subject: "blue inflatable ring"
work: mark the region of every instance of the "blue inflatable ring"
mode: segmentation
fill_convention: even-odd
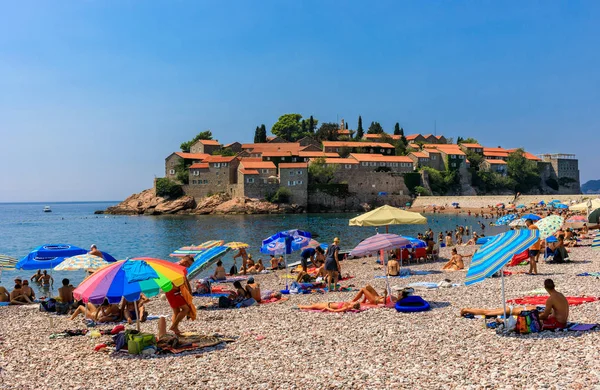
[[[409,313],[412,312],[420,312],[429,310],[431,308],[429,303],[421,298],[420,296],[409,296],[396,302],[395,309],[399,312]]]

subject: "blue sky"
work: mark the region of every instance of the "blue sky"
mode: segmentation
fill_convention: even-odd
[[[473,136],[486,146],[523,147],[535,154],[549,152],[576,153],[579,159],[582,181],[600,178],[596,170],[600,92],[600,51],[596,49],[600,34],[600,6],[595,2],[555,2],[299,1],[220,2],[184,1],[32,1],[0,3],[0,201],[118,200],[151,186],[153,177],[164,175],[164,158],[197,133],[209,128],[220,142],[251,141],[255,127],[265,122],[268,130],[281,114],[292,112],[314,116],[322,122],[345,118],[353,129],[360,114],[365,124],[378,120],[389,132],[398,121],[408,133],[431,133],[437,121],[437,133],[452,137]]]

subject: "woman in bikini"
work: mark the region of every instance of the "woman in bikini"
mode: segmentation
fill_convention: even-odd
[[[102,323],[111,322],[118,322],[122,319],[121,310],[118,305],[109,303],[108,299],[105,299],[99,308],[96,312],[94,317],[96,322]]]
[[[370,285],[367,285],[363,288],[361,288],[357,295],[353,298],[352,302],[358,302],[362,298],[362,303],[368,303],[377,305],[379,304],[390,303],[397,300],[393,297],[387,295],[387,291],[384,290],[383,295],[384,296],[380,296],[374,288]]]
[[[298,305],[298,308],[302,310],[318,310],[332,312],[345,312],[353,310],[360,310],[360,302],[337,302],[321,303],[317,303],[310,305]]]

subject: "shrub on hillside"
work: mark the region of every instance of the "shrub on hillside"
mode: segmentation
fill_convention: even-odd
[[[285,203],[289,203],[292,195],[291,191],[288,188],[284,187],[280,187],[275,193],[271,195],[267,195],[267,200],[272,203],[278,203],[276,204]]]
[[[183,195],[183,191],[181,186],[168,178],[160,178],[156,180],[156,195],[162,197],[173,198],[177,198]]]

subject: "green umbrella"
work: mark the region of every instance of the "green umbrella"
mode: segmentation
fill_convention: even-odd
[[[600,224],[600,208],[598,208],[594,210],[588,215],[588,220],[590,223],[599,224]]]

